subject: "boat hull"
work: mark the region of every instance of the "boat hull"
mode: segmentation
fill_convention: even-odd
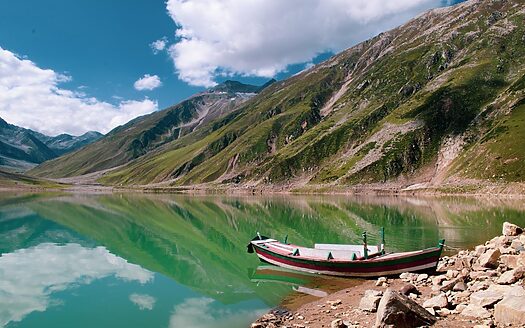
[[[406,272],[413,272],[431,270],[436,268],[441,255],[442,247],[437,247],[419,251],[386,255],[366,260],[342,261],[308,259],[280,253],[268,249],[259,245],[254,245],[255,252],[261,261],[289,269],[305,272],[337,276],[358,277],[373,277],[394,275]]]

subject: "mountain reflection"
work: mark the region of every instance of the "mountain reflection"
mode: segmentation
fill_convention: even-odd
[[[167,309],[165,325],[178,325],[192,321],[185,313],[190,310],[226,323],[242,321],[255,312],[278,304],[297,287],[277,282],[258,285],[250,280],[250,274],[260,263],[254,255],[246,253],[246,244],[258,232],[281,240],[287,235],[290,242],[312,246],[315,242],[338,243],[360,243],[362,230],[369,231],[370,243],[378,242],[378,229],[385,226],[387,249],[392,250],[409,250],[433,246],[443,236],[449,246],[471,247],[499,234],[504,220],[525,226],[524,205],[519,202],[510,202],[448,198],[436,199],[432,198],[296,196],[250,197],[119,194],[107,195],[44,195],[18,196],[0,195],[0,292],[0,323],[19,321],[30,312],[43,311],[53,304],[52,294],[76,284],[86,284],[102,277],[113,276],[121,280],[131,279],[141,283],[149,282],[155,272],[192,291]],[[151,313],[159,307],[158,295],[149,290],[138,293],[133,291],[126,295],[126,302],[133,304],[135,311]],[[303,287],[333,291],[333,285],[341,283],[335,278],[310,277],[303,282]],[[240,304],[250,304],[249,309],[236,307]]]

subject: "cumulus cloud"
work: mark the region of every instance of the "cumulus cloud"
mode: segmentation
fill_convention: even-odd
[[[152,76],[148,74],[145,74],[142,78],[138,79],[134,84],[134,88],[139,91],[146,90],[152,90],[161,86],[162,84],[161,80],[160,79],[156,74]]]
[[[50,69],[42,69],[33,62],[27,59],[23,59],[11,52],[0,47],[0,117],[13,124],[28,128],[50,135],[65,133],[79,135],[89,131],[94,130],[106,133],[115,127],[123,124],[138,116],[153,112],[159,108],[157,102],[146,98],[142,100],[122,100],[116,105],[87,96],[84,92],[70,90],[59,87],[61,83],[70,81],[71,77],[56,72]]]
[[[396,1],[374,0],[218,0],[167,0],[168,13],[178,26],[176,34],[181,40],[168,48],[179,78],[190,84],[209,87],[215,85],[214,77],[218,75],[230,75],[234,74],[270,77],[284,70],[291,64],[311,61],[318,54],[329,51],[337,52],[382,31],[400,24],[422,11],[442,4],[440,0],[400,0]]]
[[[103,247],[87,248],[77,244],[60,245],[45,243],[31,248],[18,250],[12,253],[3,254],[0,258],[0,328],[11,322],[16,322],[20,321],[29,314],[36,311],[42,312],[54,304],[61,304],[60,300],[52,299],[52,294],[82,284],[88,284],[95,280],[107,277],[114,276],[124,281],[136,281],[143,284],[153,281],[154,273],[144,269],[137,265],[129,263],[124,259],[116,256]]]
[[[157,54],[165,49],[167,45],[167,39],[168,38],[164,37],[151,43],[150,46],[154,54]]]

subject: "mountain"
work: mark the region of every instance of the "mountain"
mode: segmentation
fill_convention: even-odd
[[[96,131],[89,131],[82,135],[78,136],[74,136],[67,134],[61,134],[55,137],[51,137],[40,134],[35,133],[41,141],[42,141],[58,156],[71,152],[89,144],[101,138],[104,135]]]
[[[260,91],[262,87],[249,85],[234,81],[227,81],[206,91],[193,96],[172,107],[133,120],[109,132],[105,137],[81,150],[67,155],[55,160],[47,162],[30,172],[42,176],[58,177],[81,175],[107,169],[128,163],[128,162],[182,137],[205,125],[218,117],[226,115]]]
[[[151,144],[158,145],[159,138],[138,137],[149,133],[151,117],[140,118],[84,149],[38,167],[31,172],[42,176],[70,176],[122,165],[105,174],[99,181],[110,185],[201,186],[209,188],[262,188],[331,190],[353,186],[406,189],[500,183],[524,182],[525,142],[525,4],[520,1],[477,1],[472,0],[451,7],[434,9],[413,19],[401,26],[350,48],[324,62],[282,82],[275,82],[249,100],[233,104],[226,114],[219,114],[177,136],[160,139],[163,146],[152,149]],[[102,165],[86,164],[101,157],[91,150],[96,145],[102,145],[126,129],[133,130],[133,154],[109,159]],[[176,107],[171,112],[182,115],[185,111]]]
[[[0,167],[12,170],[21,171],[27,170],[43,162],[57,157],[65,153],[75,150],[100,138],[102,135],[97,132],[89,132],[79,137],[64,134],[54,137],[50,137],[34,131],[9,124],[4,120],[0,118]]]

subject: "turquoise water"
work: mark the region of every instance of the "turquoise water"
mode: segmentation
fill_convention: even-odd
[[[246,244],[258,232],[280,239],[287,235],[290,242],[307,245],[319,242],[359,243],[363,229],[370,233],[370,244],[378,241],[377,232],[381,226],[385,226],[387,250],[408,250],[432,246],[443,236],[451,247],[471,247],[499,234],[504,220],[525,226],[525,211],[520,202],[494,201],[469,199],[308,197],[300,196],[264,197],[205,197],[201,196],[121,194],[109,195],[28,195],[0,194],[0,327],[245,327],[260,314],[297,294],[293,289],[302,284],[310,292],[334,290],[352,281],[331,278],[295,277],[258,271],[259,262],[254,255],[246,253]]]

